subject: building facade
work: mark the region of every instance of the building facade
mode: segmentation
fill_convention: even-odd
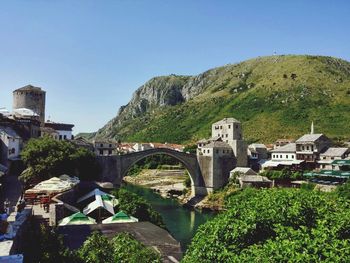
[[[197,157],[203,178],[207,187],[207,191],[211,192],[227,184],[231,170],[238,166],[247,166],[247,146],[243,139],[242,131],[240,122],[233,118],[227,118],[212,124],[212,137],[209,139],[204,139],[197,142]]]
[[[17,134],[15,130],[10,127],[6,127],[0,126],[0,137],[1,159],[1,163],[5,165],[6,167],[8,164],[9,160],[13,160],[19,157],[21,151],[23,147],[23,142],[21,137]]]
[[[45,124],[45,128],[50,128],[56,131],[58,135],[58,140],[70,140],[74,139],[72,132],[74,125],[72,124],[59,123],[51,122],[46,122]]]
[[[95,154],[99,156],[107,156],[115,154],[117,149],[117,143],[113,141],[109,140],[95,140],[93,143]]]

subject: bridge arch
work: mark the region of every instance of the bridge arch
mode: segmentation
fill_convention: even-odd
[[[201,174],[196,155],[180,152],[174,150],[163,148],[158,148],[156,149],[151,149],[133,153],[122,155],[120,155],[119,169],[120,179],[127,175],[127,173],[131,167],[139,161],[140,161],[147,157],[157,155],[163,154],[171,157],[175,159],[181,163],[187,170],[189,174],[191,181],[191,188],[193,196],[198,194],[197,188],[204,186],[204,182]]]

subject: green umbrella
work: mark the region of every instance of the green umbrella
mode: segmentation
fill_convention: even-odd
[[[102,223],[121,223],[134,222],[138,222],[138,219],[134,217],[128,215],[122,211],[121,211],[116,214],[102,221]]]
[[[91,224],[96,224],[96,221],[80,212],[76,212],[78,213],[73,214],[70,216],[64,218],[60,221],[58,225],[60,226],[67,225],[74,225]]]

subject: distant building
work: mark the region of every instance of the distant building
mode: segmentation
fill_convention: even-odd
[[[58,140],[70,140],[74,139],[74,137],[72,133],[72,130],[74,126],[73,124],[57,123],[47,121],[44,126],[46,128],[51,128],[55,130],[58,134]]]
[[[288,144],[280,147],[273,150],[271,150],[271,160],[268,161],[262,164],[262,168],[265,169],[275,169],[280,170],[284,168],[288,168],[297,170],[301,168],[301,166],[304,161],[305,160],[297,160],[296,153],[296,143],[290,143]]]
[[[117,144],[115,141],[107,140],[95,140],[93,143],[94,148],[96,155],[103,156],[107,156],[115,154],[115,153],[117,149]]]
[[[318,162],[320,168],[323,169],[328,169],[328,170],[332,169],[332,164],[334,160],[341,160],[345,159],[349,156],[350,152],[350,149],[345,147],[344,148],[340,148],[332,147],[330,148],[328,148],[325,152],[320,154],[320,159]]]
[[[332,143],[329,138],[322,134],[307,134],[299,138],[296,142],[296,152],[297,160],[304,160],[305,162],[305,168],[308,169],[314,169],[316,166],[317,162],[320,158],[320,154],[324,152],[330,147]]]
[[[82,137],[77,137],[70,141],[72,142],[72,143],[78,147],[86,148],[88,150],[92,152],[94,152],[94,147],[92,143],[91,143],[87,140]]]
[[[260,169],[261,162],[267,160],[268,158],[268,152],[267,147],[263,144],[253,143],[255,144],[250,144],[248,147],[248,153],[247,151],[248,157],[249,167],[256,171],[259,171]]]
[[[293,143],[296,141],[292,139],[278,139],[274,144],[273,148],[276,149],[283,146],[288,144]]]
[[[45,102],[46,92],[40,88],[39,87],[35,87],[31,85],[28,85],[13,91],[13,111],[16,112],[16,110],[23,109],[28,109],[37,114],[42,125],[43,126],[45,122]]]
[[[0,145],[1,151],[1,163],[5,165],[7,165],[9,160],[14,160],[18,158],[22,149],[23,145],[23,141],[21,137],[19,136],[15,130],[10,127],[6,127],[0,126],[0,139],[1,147]]]
[[[234,169],[230,171],[230,178],[232,178],[236,172],[237,173],[241,176],[244,175],[257,175],[257,172],[256,172],[250,168],[248,167],[238,167],[234,168]]]
[[[59,133],[54,129],[50,127],[41,127],[41,137],[45,137],[47,136],[53,138],[51,139],[59,140]]]
[[[151,149],[153,148],[150,143],[136,143],[133,145],[133,149],[137,152]]]

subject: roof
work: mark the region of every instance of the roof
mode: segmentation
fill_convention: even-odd
[[[339,157],[343,155],[350,150],[349,149],[349,148],[332,147],[330,148],[329,148],[323,153],[319,155],[323,156],[338,157]]]
[[[296,143],[291,143],[287,144],[276,149],[270,151],[273,153],[280,152],[284,152],[291,153],[296,152]]]
[[[230,145],[229,146],[226,142],[218,141],[215,141],[211,142],[203,147],[204,148],[227,148],[232,149]]]
[[[58,132],[54,129],[50,127],[40,127],[41,132],[44,133],[54,134],[58,134]]]
[[[258,175],[244,175],[239,178],[239,179],[244,182],[271,182],[271,180],[270,180],[266,177]]]
[[[45,93],[46,92],[39,87],[36,87],[31,85],[27,85],[23,87],[15,90],[12,92],[23,91],[33,91]]]
[[[230,117],[232,118],[225,118],[217,122],[213,123],[213,125],[227,124],[230,123],[240,123],[239,121],[234,118]]]
[[[237,167],[231,171],[229,172],[232,173],[236,173],[236,172],[244,174],[248,173],[248,172],[252,174],[258,174],[250,168],[248,167]]]
[[[0,132],[2,132],[8,135],[8,136],[16,138],[16,137],[19,138],[21,137],[16,133],[15,129],[14,131],[11,127],[0,126]]]
[[[267,148],[264,144],[254,143],[252,144],[251,144],[247,147],[250,148],[265,148],[266,149]]]
[[[304,135],[298,139],[297,138],[296,143],[308,142],[312,142],[316,141],[322,136],[324,135],[322,134],[306,134]]]
[[[45,127],[49,127],[55,129],[55,130],[59,130],[72,131],[72,129],[74,126],[74,124],[59,123],[51,122],[47,121],[49,122],[45,122]]]
[[[109,239],[111,239],[118,233],[130,233],[133,237],[147,246],[156,248],[165,258],[169,260],[168,256],[171,256],[180,261],[182,254],[180,247],[180,243],[173,238],[167,231],[149,222],[139,222],[135,223],[111,224],[76,225],[59,226],[58,231],[63,237],[63,242],[69,249],[74,250],[80,248],[85,240],[89,237],[92,232],[98,231]]]
[[[312,172],[304,174],[306,176],[322,176],[329,177],[346,178],[350,178],[350,171],[331,170],[330,170],[322,170],[318,172]]]
[[[18,109],[14,109],[13,112],[16,114],[18,114],[22,116],[32,116],[36,117],[39,116],[37,113],[30,109],[26,108],[16,108]]]

